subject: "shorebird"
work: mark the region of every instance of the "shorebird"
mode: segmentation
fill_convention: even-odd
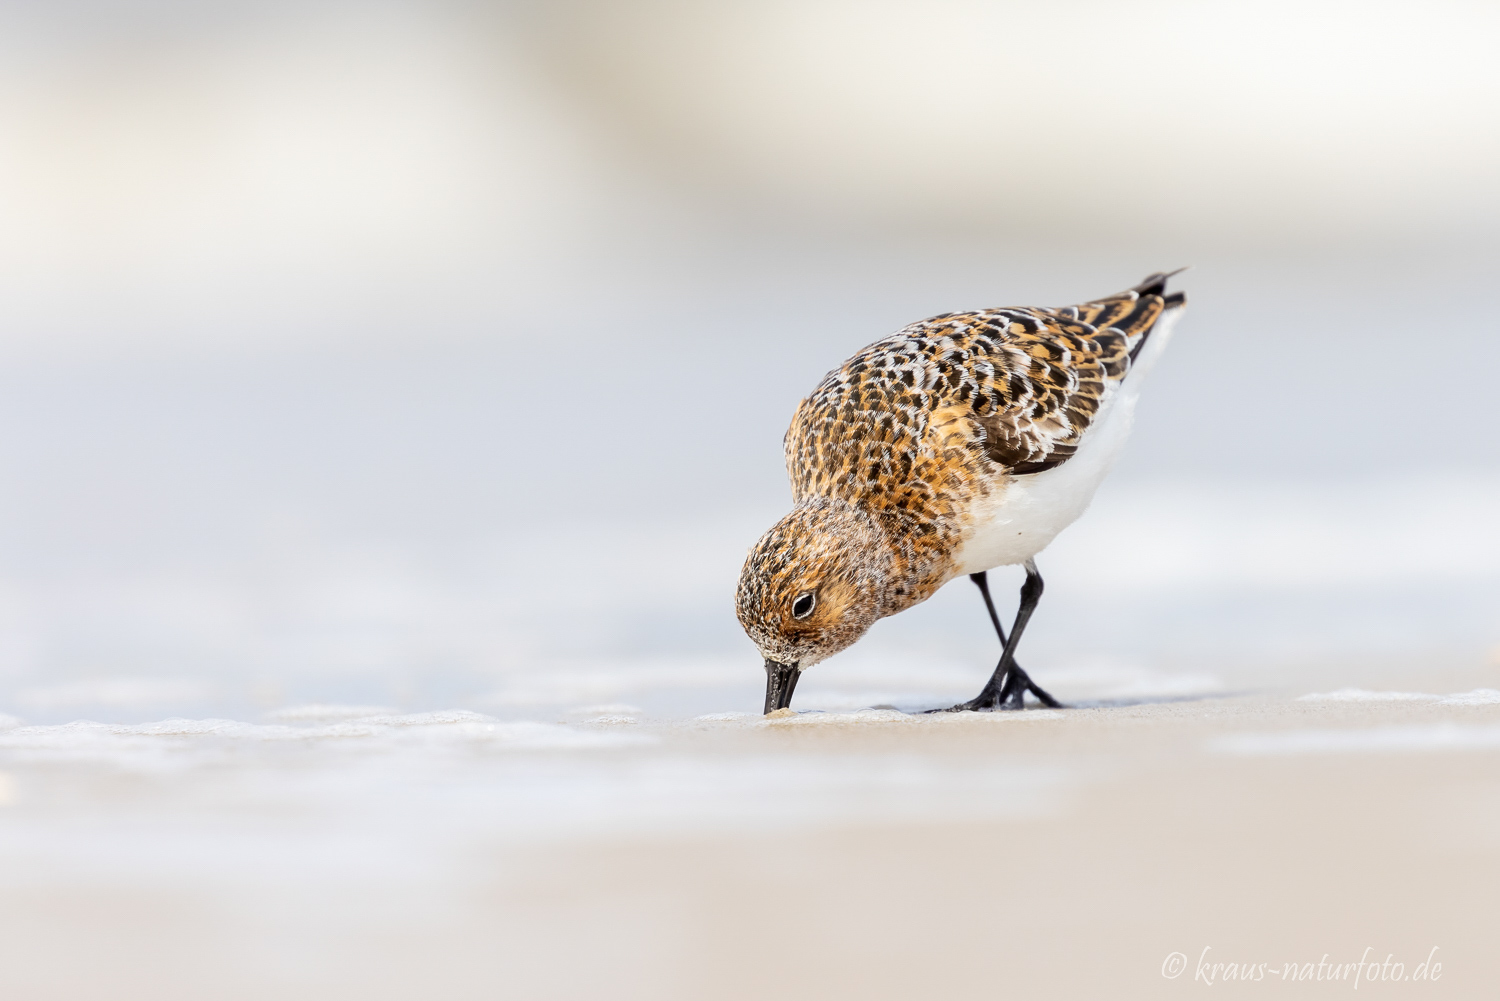
[[[1016,664],[1015,649],[1044,589],[1034,557],[1084,512],[1129,433],[1142,377],[1161,353],[1186,302],[1183,292],[1166,293],[1170,273],[1157,273],[1122,293],[1064,308],[999,308],[934,316],[871,344],[833,371],[799,404],[783,442],[795,506],[749,552],[737,588],[737,617],[764,659],[767,678],[765,713],[787,708],[802,672],[857,642],[876,621],[921,603],[952,579],[966,574],[978,586],[1003,653],[979,696],[948,711],[1024,708],[1027,691],[1048,707],[1060,705]],[[1026,567],[1018,611],[1007,638],[989,592],[987,570],[1017,563]]]

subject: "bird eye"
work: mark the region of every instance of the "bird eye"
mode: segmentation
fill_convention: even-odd
[[[816,597],[814,593],[808,592],[800,595],[795,599],[792,608],[793,617],[800,620],[810,615],[816,605]]]

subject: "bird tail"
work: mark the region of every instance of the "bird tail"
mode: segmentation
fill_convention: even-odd
[[[1130,289],[1141,296],[1152,295],[1162,295],[1167,311],[1186,305],[1186,296],[1184,292],[1180,291],[1168,294],[1165,289],[1168,279],[1187,270],[1187,266],[1168,272],[1160,272],[1154,273]]]
[[[1161,355],[1170,339],[1176,323],[1181,316],[1187,300],[1184,292],[1166,293],[1166,284],[1169,279],[1187,269],[1183,267],[1170,272],[1153,274],[1131,289],[1140,296],[1161,296],[1164,304],[1162,312],[1130,350],[1131,366],[1130,371],[1136,382],[1140,381]]]

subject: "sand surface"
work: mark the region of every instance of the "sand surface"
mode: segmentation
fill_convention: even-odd
[[[1387,963],[1358,989],[1390,996],[1492,997],[1500,970],[1494,936],[1500,909],[1500,667],[1461,659],[1445,665],[1344,666],[1220,692],[1122,699],[1063,711],[923,716],[892,708],[809,710],[776,721],[730,710],[673,716],[626,704],[583,705],[554,719],[504,720],[474,711],[398,714],[373,706],[290,706],[259,721],[172,720],[130,725],[13,726],[0,734],[0,950],[0,996],[19,999],[134,998],[827,998],[1158,997],[1191,992],[1338,994],[1355,988],[1316,963]],[[1215,962],[1245,969],[1252,980],[1206,983]]]

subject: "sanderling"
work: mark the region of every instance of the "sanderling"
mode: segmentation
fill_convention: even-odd
[[[1044,588],[1033,558],[1083,512],[1128,435],[1142,377],[1162,351],[1186,298],[1165,288],[1172,274],[1154,274],[1126,292],[1067,308],[1003,308],[942,315],[918,322],[862,350],[836,369],[799,405],[783,443],[795,507],[751,548],[737,588],[737,617],[766,660],[766,713],[788,707],[801,672],[856,642],[875,621],[922,602],[948,581],[966,573],[979,587],[1004,652],[979,696],[952,709],[1022,708],[1026,690],[1050,707],[1059,705],[1015,663],[1015,648]],[[986,571],[1015,563],[1026,567],[1018,611],[1008,640],[988,591]]]

